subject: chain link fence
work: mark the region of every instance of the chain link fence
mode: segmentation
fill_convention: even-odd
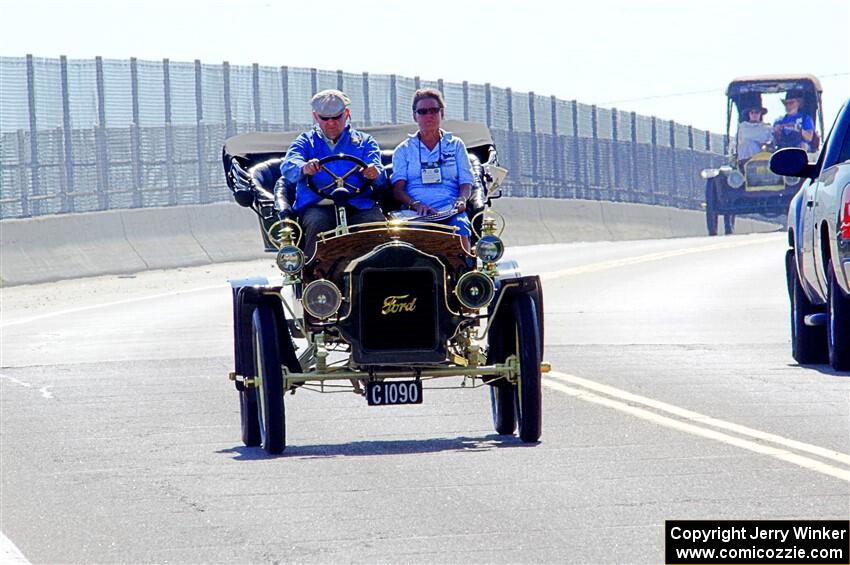
[[[352,99],[352,123],[357,126],[411,121],[410,102],[416,88],[431,86],[445,93],[447,118],[486,122],[496,140],[500,162],[511,171],[505,186],[506,196],[597,199],[697,209],[704,197],[698,170],[722,163],[723,136],[652,117],[484,85],[422,80],[408,77],[300,68],[160,61],[95,59],[91,60],[48,59],[29,57],[0,57],[0,219],[111,209],[205,203],[230,199],[219,160],[225,138],[245,131],[285,131],[309,128],[312,119],[309,101],[314,93],[327,88],[343,89]]]

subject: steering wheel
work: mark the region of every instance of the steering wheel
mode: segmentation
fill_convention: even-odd
[[[345,154],[338,154],[325,157],[319,160],[320,169],[317,173],[307,178],[309,188],[322,198],[332,199],[337,206],[346,205],[350,199],[364,191],[370,181],[363,176],[361,170],[367,166],[362,160],[354,156]]]

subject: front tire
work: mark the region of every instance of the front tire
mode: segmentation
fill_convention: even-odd
[[[709,236],[716,236],[718,232],[718,225],[717,202],[716,188],[713,180],[708,180],[706,183],[705,195],[706,201],[706,217],[707,231]]]
[[[255,310],[252,319],[252,327],[255,370],[255,383],[258,400],[257,405],[259,432],[263,449],[270,455],[280,454],[285,449],[285,413],[283,397],[283,373],[280,357],[277,321],[271,308],[261,304]]]
[[[829,364],[837,371],[850,371],[850,297],[844,296],[835,276],[831,260],[828,266],[828,310],[827,337]]]
[[[542,429],[542,381],[540,368],[542,353],[542,348],[538,314],[536,308],[536,304],[531,295],[524,294],[516,297],[513,303],[513,312],[516,322],[517,354],[519,358],[520,375],[516,398],[516,407],[519,436],[525,442],[538,442]]]
[[[791,311],[791,330],[792,356],[800,364],[814,364],[825,363],[828,358],[826,328],[822,326],[806,326],[805,321],[806,316],[817,312],[816,308],[810,302],[803,289],[798,276],[794,249],[789,249],[786,254],[786,271],[788,279]]]

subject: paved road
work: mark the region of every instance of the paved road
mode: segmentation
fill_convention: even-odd
[[[423,406],[372,408],[354,394],[318,395],[304,391],[287,399],[288,448],[284,457],[270,458],[239,443],[237,396],[225,378],[231,363],[228,277],[271,271],[270,260],[3,290],[0,386],[1,530],[31,562],[494,562],[661,563],[664,519],[848,518],[850,514],[850,377],[822,366],[801,368],[790,359],[782,234],[549,246],[515,250],[525,271],[544,274],[548,359],[555,369],[546,379],[543,439],[532,447],[492,433],[486,390],[427,391]]]

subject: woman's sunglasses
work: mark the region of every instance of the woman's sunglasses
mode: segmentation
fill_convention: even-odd
[[[436,107],[434,108],[424,108],[416,109],[415,111],[417,114],[422,116],[430,114],[436,114],[440,112],[441,112],[442,108]]]

